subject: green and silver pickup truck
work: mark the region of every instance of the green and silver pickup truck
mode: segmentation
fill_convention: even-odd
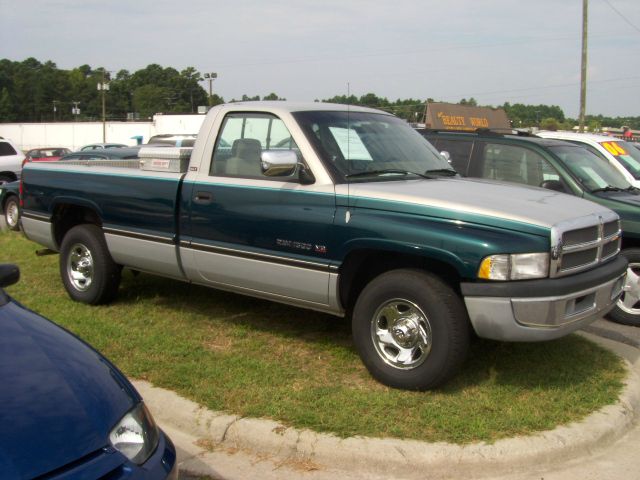
[[[621,293],[628,263],[620,255],[620,220],[613,211],[588,201],[552,191],[460,177],[422,136],[394,116],[372,109],[317,103],[255,102],[217,106],[209,111],[192,150],[167,147],[141,149],[140,161],[64,162],[30,163],[23,170],[22,226],[28,238],[60,253],[60,272],[65,288],[74,300],[91,304],[109,303],[116,295],[123,267],[352,318],[354,344],[370,374],[392,387],[423,390],[435,387],[452,377],[465,358],[471,334],[504,341],[540,341],[562,337],[610,311]]]

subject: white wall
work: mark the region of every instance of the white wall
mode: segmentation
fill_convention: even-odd
[[[34,148],[45,147],[65,147],[75,150],[89,143],[103,143],[103,122],[58,122],[56,123],[0,123],[0,136],[12,140],[18,147],[24,151]],[[198,133],[200,127],[206,115],[167,115],[157,114],[152,122],[106,122],[106,142],[121,143],[129,145],[136,145],[136,140],[131,137],[142,136],[145,143],[152,136],[158,134]]]

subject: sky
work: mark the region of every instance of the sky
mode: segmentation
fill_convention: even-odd
[[[163,0],[0,0],[0,57],[19,62],[29,57],[56,63],[59,68],[69,69],[85,64],[114,71],[126,69],[132,72],[153,63],[179,70],[191,66],[202,72],[216,72],[213,91],[228,100],[274,92],[288,100],[311,101],[349,93],[359,96],[370,92],[390,100],[413,98],[453,102],[472,97],[483,105],[501,105],[505,102],[515,103],[559,105],[568,117],[577,118],[579,109],[582,14],[582,0],[393,0],[266,0],[184,0],[171,2]],[[589,0],[587,114],[614,116],[640,116],[640,0]]]

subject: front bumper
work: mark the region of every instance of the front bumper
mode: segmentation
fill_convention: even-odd
[[[479,337],[496,340],[509,341],[543,341],[561,337],[581,328],[609,312],[613,307],[621,294],[627,267],[627,261],[619,257],[593,270],[567,277],[515,282],[485,283],[463,283],[461,287],[468,313],[474,329]]]

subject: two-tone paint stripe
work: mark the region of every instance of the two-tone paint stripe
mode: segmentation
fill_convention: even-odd
[[[245,259],[261,261],[275,264],[301,268],[309,270],[331,273],[338,273],[339,266],[315,262],[261,253],[235,249],[192,242],[185,241],[181,241],[179,245],[183,248],[223,255],[236,257]]]
[[[180,247],[182,248],[229,256],[245,259],[255,260],[270,263],[330,273],[338,273],[339,266],[280,256],[219,246],[205,244],[183,240],[179,242]],[[149,234],[118,229],[109,227],[106,227],[102,230],[107,234],[170,245],[176,245],[175,236],[169,237]]]

